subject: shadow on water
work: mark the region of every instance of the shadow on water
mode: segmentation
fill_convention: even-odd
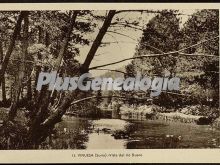
[[[41,146],[43,147],[41,148],[60,149],[85,149],[86,147],[85,145],[88,140],[88,135],[90,131],[91,122],[89,120],[85,119],[78,118],[74,118],[71,120],[67,120],[62,122],[58,124],[56,128],[56,132],[52,135],[52,137],[48,139],[49,143],[47,142]]]

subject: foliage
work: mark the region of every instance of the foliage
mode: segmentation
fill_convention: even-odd
[[[190,47],[184,51],[184,53],[195,54],[191,56],[170,55],[161,57],[134,59],[130,64],[126,66],[126,73],[129,75],[134,75],[138,72],[145,76],[179,76],[181,79],[181,89],[180,93],[162,93],[157,98],[153,98],[153,103],[162,106],[169,108],[174,107],[197,104],[203,104],[218,107],[219,103],[219,82],[219,70],[218,58],[219,54],[219,45],[216,39],[200,44],[197,43],[218,36],[219,32],[219,25],[218,16],[219,14],[217,10],[201,10],[193,14],[185,23],[182,29],[180,27],[181,20],[177,17],[179,11],[171,11],[163,10],[163,11],[151,19],[146,26],[135,52],[134,57],[149,54],[158,54],[176,51],[185,48]],[[205,54],[215,55],[218,57],[208,57],[196,56],[196,54]],[[193,44],[198,44],[197,46],[191,47]],[[136,91],[133,95],[138,95]]]

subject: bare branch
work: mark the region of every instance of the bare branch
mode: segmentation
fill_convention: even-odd
[[[180,93],[171,92],[167,91],[161,91],[162,93],[166,93],[179,96],[190,97],[191,95]],[[145,95],[147,93],[145,92],[141,92],[137,94],[141,94]]]
[[[125,12],[136,12],[147,13],[151,14],[149,13],[154,14],[159,14],[163,12],[160,10],[120,10],[115,12],[117,13],[115,14],[119,14]],[[177,13],[174,15],[181,15],[192,16],[192,14]]]
[[[168,54],[153,54],[149,55],[146,55],[134,57],[124,59],[119,61],[106,64],[93,67],[89,68],[89,70],[93,70],[98,68],[107,66],[116,64],[126,61],[134,59],[139,59],[149,57],[157,57],[166,55]]]
[[[96,57],[99,56],[103,55],[104,54],[108,54],[110,52],[102,52],[104,53],[100,53],[95,55]]]
[[[204,54],[191,54],[183,53],[179,53],[179,55],[184,56],[191,56],[192,57],[196,56],[209,57],[215,57],[219,58],[219,56],[218,55]]]
[[[120,11],[116,11],[116,15],[117,14],[125,12],[136,12],[147,13],[158,14],[162,12],[158,10],[159,11],[151,10],[118,10]]]
[[[117,72],[125,74],[127,74],[127,73],[122,71],[110,69],[92,69],[95,70],[103,70],[110,71]]]
[[[114,33],[119,35],[124,36],[136,41],[137,40],[127,35],[117,32],[108,30],[107,32]]]
[[[81,102],[92,99],[97,98],[110,98],[108,97],[117,98],[129,99],[144,100],[149,100],[153,99],[149,96],[150,97],[147,97],[143,98],[145,97],[140,98],[136,97],[120,96],[113,96],[115,95],[111,96],[106,96],[107,95],[103,96],[94,96],[88,97],[78,100],[75,101],[71,103],[71,107],[72,106]],[[189,97],[190,95],[178,93],[165,91],[161,91],[161,92],[170,94],[175,95]],[[147,94],[143,92],[142,94]]]
[[[92,97],[88,97],[78,100],[77,100],[71,103],[71,106],[75,104],[77,104],[83,101],[89,100],[94,98],[98,98],[96,97],[101,98],[110,98],[108,97],[118,98],[133,99],[145,100],[150,99],[150,97],[142,98],[131,97],[121,96],[99,96],[101,97],[97,96],[90,96]]]
[[[179,50],[178,51],[178,52],[182,52],[183,51],[191,48],[199,45],[212,40],[219,38],[219,36],[214,37],[209,39],[203,40],[199,42],[196,44],[183,48]]]
[[[137,30],[143,31],[143,29],[141,28],[135,27],[128,24],[123,24],[119,23],[117,24],[122,26],[114,26],[114,25],[111,27],[119,27],[120,28],[127,27]]]
[[[182,53],[180,52],[188,49],[192,47],[194,47],[209,41],[213,40],[217,38],[219,38],[219,36],[216,37],[210,39],[204,40],[198,43],[185,48],[183,48],[177,51],[170,52],[158,54],[153,54],[145,55],[134,57],[128,58],[114,62],[110,63],[97,66],[89,68],[89,70],[97,69],[98,68],[107,66],[116,64],[126,61],[136,59],[140,59],[148,57],[159,57],[163,56],[172,55],[176,56],[178,55],[191,57],[195,56],[212,57],[220,57],[216,55],[199,54],[190,54]]]

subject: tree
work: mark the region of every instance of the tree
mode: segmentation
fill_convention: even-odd
[[[13,99],[12,97],[12,102],[9,113],[9,121],[13,120],[16,115],[16,113],[18,106],[19,99],[21,92],[22,87],[23,85],[22,83],[24,78],[25,72],[25,61],[27,56],[28,42],[28,30],[29,26],[28,16],[28,12],[25,12],[23,15],[24,23],[23,32],[22,47],[22,51],[20,59],[21,59],[21,64],[19,66],[19,72],[17,76],[15,88],[15,93]]]
[[[180,21],[178,17],[177,19],[177,11],[172,11],[163,10],[162,12],[151,19],[144,30],[138,46],[137,47],[136,52],[134,56],[139,56],[145,54],[165,53],[173,51],[178,50],[180,41],[181,35],[179,27]],[[138,59],[133,62],[135,68],[139,68],[137,70],[143,74],[141,75],[147,75],[151,76],[156,75],[164,75],[164,72],[170,72],[172,75],[175,72],[176,58],[172,56],[163,56],[165,57],[151,58],[146,58],[143,60],[138,60]]]
[[[106,33],[108,28],[109,28],[111,21],[115,13],[115,11],[109,11],[109,12],[96,38],[91,47],[90,51],[89,51],[85,60],[85,61],[81,67],[81,71],[80,69],[81,74],[86,73],[88,70],[92,60],[94,57],[97,50],[101,43],[102,38],[103,38]],[[66,111],[69,107],[70,106],[72,101],[73,101],[72,98],[76,97],[79,91],[77,91],[75,92],[69,93],[64,99],[63,103],[59,106],[55,113],[51,115],[48,119],[44,121],[43,126],[46,127],[52,127],[58,122],[62,119],[61,118]]]
[[[200,92],[204,94],[199,96],[200,103],[218,107],[219,105],[219,83],[215,83],[219,81],[219,58],[218,60],[219,52],[219,43],[215,41],[219,38],[217,38],[205,43],[189,49],[185,50],[186,53],[201,54],[201,53],[215,55],[213,58],[200,57],[190,56],[192,58],[186,59],[180,58],[178,62],[180,66],[176,69],[180,72],[183,68],[186,72],[189,72],[188,76],[190,76],[190,72],[192,75],[192,71],[199,73],[192,78],[186,81],[187,85],[192,86],[197,82],[198,86],[194,88],[200,89]],[[202,40],[206,40],[215,37],[219,35],[219,12],[216,10],[202,10],[193,14],[191,18],[185,23],[182,30],[183,36],[182,47],[186,47],[199,42]],[[192,100],[196,99],[197,100],[196,96],[192,98]]]
[[[175,67],[176,69],[176,64],[177,60],[176,57],[168,53],[170,52],[178,50],[181,38],[180,25],[180,20],[177,16],[178,12],[171,10],[163,10],[158,14],[154,17],[147,23],[139,42],[136,48],[136,51],[134,55],[134,58],[130,64],[126,66],[126,74],[135,76],[138,72],[143,76],[151,77],[158,76],[166,76],[170,77],[175,76],[176,72]],[[154,98],[155,103],[161,102],[171,105],[170,101],[163,101],[163,99],[168,97],[169,94],[161,94],[158,98]],[[126,95],[132,95],[138,97],[148,96],[149,96],[149,92],[144,93],[135,91],[127,92],[126,91]],[[138,104],[148,104],[147,102],[142,100],[143,101],[138,101]],[[141,58],[144,55],[149,55],[149,57]],[[134,103],[134,100],[131,100],[129,104]],[[155,54],[161,54],[161,56],[153,55]],[[171,97],[167,100],[173,100]]]
[[[10,57],[12,53],[13,49],[14,48],[16,39],[19,34],[21,29],[21,25],[22,21],[26,14],[26,11],[21,11],[21,12],[18,18],[17,22],[15,26],[14,31],[11,37],[9,45],[6,53],[4,57],[4,59],[2,63],[2,66],[0,72],[0,83],[1,85],[1,81],[2,81],[6,70],[9,62]]]

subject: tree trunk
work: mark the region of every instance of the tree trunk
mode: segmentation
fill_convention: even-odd
[[[75,24],[76,19],[78,12],[79,11],[74,11],[74,14],[73,12],[72,17],[70,21],[70,25],[68,29],[68,32],[67,32],[65,37],[61,45],[61,48],[59,52],[58,57],[56,61],[55,67],[53,69],[56,71],[58,71],[64,55],[66,50],[66,48],[67,48],[71,33],[72,33],[72,30]]]
[[[38,43],[43,43],[43,31],[41,27],[39,25],[38,27]]]
[[[50,43],[50,36],[48,32],[46,30],[45,39],[45,43],[46,47],[48,47]]]
[[[4,55],[3,50],[3,45],[1,41],[0,42],[0,64],[2,64]]]
[[[107,16],[107,17],[104,22],[103,25],[100,30],[94,41],[90,50],[88,53],[86,58],[81,68],[81,72],[84,73],[88,72],[88,69],[91,63],[91,62],[93,59],[97,50],[100,45],[103,38],[111,24],[111,22],[114,16],[116,11],[114,10],[110,10]]]
[[[5,106],[5,104],[7,99],[6,96],[6,91],[5,87],[6,89],[5,84],[5,77],[4,75],[2,82],[2,101]]]
[[[103,38],[107,31],[110,26],[112,20],[115,14],[115,10],[111,10],[108,14],[97,36],[93,43],[89,52],[88,53],[84,63],[82,66],[81,70],[81,74],[88,72],[88,69],[94,57],[97,50],[100,45]],[[62,117],[65,113],[67,109],[71,106],[71,102],[72,102],[75,97],[76,99],[76,97],[79,92],[77,89],[75,92],[72,92],[67,95],[63,100],[64,100],[62,104],[58,107],[57,111],[48,118],[42,125],[43,126],[47,128],[49,128],[53,127],[56,123],[60,122]]]
[[[24,23],[23,32],[22,47],[21,60],[21,64],[17,67],[19,67],[19,71],[18,75],[17,80],[15,83],[15,95],[12,99],[12,104],[10,108],[9,115],[9,119],[10,121],[14,120],[15,117],[17,113],[18,104],[21,91],[23,84],[22,85],[23,81],[25,72],[25,62],[27,54],[28,42],[28,27],[29,29],[28,14],[30,14],[26,11],[23,15]]]
[[[36,69],[35,73],[36,77],[35,75],[34,85],[36,88],[37,84],[38,79],[41,69],[41,67],[40,66],[36,66],[35,71]],[[34,98],[37,99],[38,97],[38,92],[35,87],[34,89]],[[34,101],[36,101],[35,99]]]
[[[56,123],[60,122],[62,117],[65,113],[68,108],[70,107],[73,100],[81,92],[78,90],[75,91],[70,93],[62,100],[64,100],[54,113],[49,116],[49,117],[42,121],[42,117],[41,113],[46,111],[42,109],[40,109],[38,114],[36,117],[34,122],[33,122],[29,132],[30,133],[30,137],[29,137],[33,144],[31,145],[35,146],[37,145],[48,136]],[[81,74],[86,73],[94,57],[97,50],[100,45],[102,40],[108,29],[115,14],[115,11],[110,11],[107,16],[104,22],[102,27],[99,32],[95,40],[92,45],[90,50],[84,63],[82,66],[81,70]],[[67,47],[69,39],[68,36],[70,33],[68,32],[61,45],[61,48],[55,65],[54,70],[59,70],[60,65],[62,61],[63,56]],[[39,117],[40,120],[36,119]]]
[[[27,83],[27,100],[30,101],[32,100],[32,88],[31,84],[32,86],[31,82],[31,78],[32,77],[28,78]]]
[[[42,33],[43,35],[43,30],[39,25],[38,28],[38,44],[42,44],[43,42],[43,36]],[[36,88],[37,84],[38,78],[41,70],[41,66],[37,65],[35,68],[36,72],[35,73],[36,77],[35,75],[35,80],[34,83],[35,81],[34,85]],[[34,100],[36,103],[36,99],[38,98],[38,92],[35,87],[34,90],[34,96],[35,100]],[[38,53],[38,59],[40,59],[41,61],[41,56],[39,52]],[[39,16],[40,18],[40,14],[39,12]]]
[[[38,98],[39,98],[35,106],[36,108],[34,113],[35,113],[32,118],[29,134],[30,138],[30,143],[34,143],[31,145],[35,146],[39,144],[42,138],[43,138],[49,135],[48,134],[49,130],[45,130],[41,128],[41,124],[48,116],[48,108],[50,101],[51,92],[50,92],[46,90],[42,89]],[[68,30],[65,37],[62,42],[60,51],[59,53],[54,67],[53,70],[58,71],[67,47],[68,45],[69,40],[78,14],[78,11],[74,11],[71,16],[69,25]]]
[[[8,65],[10,57],[14,48],[16,39],[21,30],[21,24],[23,19],[27,13],[27,11],[21,11],[21,12],[18,19],[14,29],[14,31],[11,37],[8,49],[7,50],[6,54],[2,63],[2,66],[0,72],[0,83],[1,85],[2,80]]]
[[[3,76],[2,81],[2,99],[3,105],[6,101],[6,97],[5,82],[5,76]],[[3,48],[2,42],[0,40],[0,63],[1,67],[0,68],[2,67],[3,57],[4,57]]]

